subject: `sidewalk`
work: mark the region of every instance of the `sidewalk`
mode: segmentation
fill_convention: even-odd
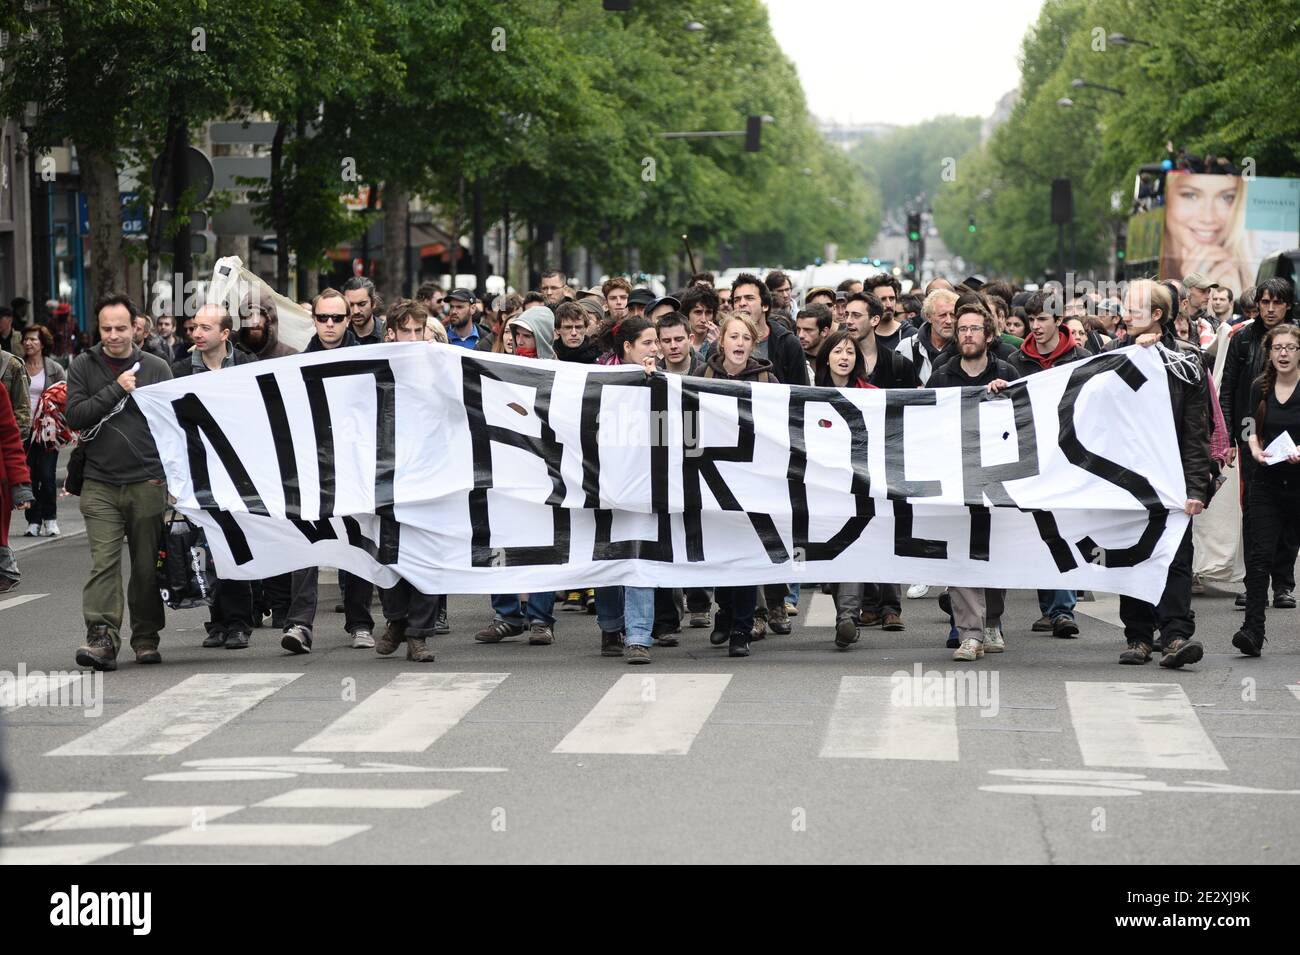
[[[84,522],[79,507],[79,498],[67,494],[61,490],[58,502],[58,512],[57,519],[61,533],[59,537],[41,537],[31,538],[23,536],[26,532],[28,526],[26,518],[27,512],[11,510],[9,520],[9,545],[16,554],[58,540],[79,536],[84,533]],[[57,479],[61,488],[66,474],[66,462],[71,453],[71,449],[64,449],[60,452]]]

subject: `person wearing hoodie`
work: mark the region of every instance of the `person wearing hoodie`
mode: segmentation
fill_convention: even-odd
[[[528,643],[532,646],[548,646],[554,643],[555,618],[553,614],[556,595],[553,589],[529,594],[526,603],[521,603],[518,593],[494,594],[490,599],[495,618],[492,623],[475,634],[474,639],[481,643],[498,643],[506,638],[522,635],[526,626],[529,630]],[[532,305],[506,323],[514,337],[516,357],[555,359],[555,314],[546,305]]]
[[[721,318],[717,344],[710,354],[701,377],[735,381],[768,382],[774,381],[771,362],[753,355],[759,335],[747,311],[740,308]],[[710,637],[713,647],[729,644],[729,657],[749,657],[750,641],[763,635],[756,628],[757,586],[715,587],[714,599],[719,608]],[[780,599],[784,598],[785,584],[778,584]]]
[[[274,303],[270,301],[260,301],[255,305],[246,300],[238,336],[239,344],[246,351],[262,361],[297,354],[297,350],[279,340],[279,329],[278,312]]]
[[[919,382],[928,380],[940,355],[952,340],[955,308],[958,302],[958,294],[948,289],[936,288],[927,294],[921,311],[924,321],[916,335],[905,338],[896,346],[895,353],[910,362]]]

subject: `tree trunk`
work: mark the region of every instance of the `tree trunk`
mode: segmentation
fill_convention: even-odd
[[[90,302],[125,286],[126,260],[122,241],[118,172],[110,150],[87,146],[77,141],[77,155],[81,170],[82,190],[86,197],[89,215],[91,246]],[[74,224],[73,237],[79,242]]]
[[[408,268],[408,221],[410,208],[410,195],[395,184],[385,183],[383,196],[384,216],[384,267],[380,291],[385,302],[392,302],[403,296]]]

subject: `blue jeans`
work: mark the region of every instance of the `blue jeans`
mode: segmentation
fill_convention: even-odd
[[[617,633],[624,631],[624,588],[615,586],[595,588],[595,593],[597,624],[602,632]]]
[[[788,593],[787,602],[794,604],[797,608],[801,593],[801,583],[788,584]]]
[[[541,622],[548,626],[554,626],[555,618],[552,613],[555,601],[554,591],[529,594],[526,606],[522,605],[517,594],[493,595],[491,599],[492,608],[497,618],[515,627],[522,628],[534,622]]]
[[[1061,615],[1073,621],[1077,598],[1075,590],[1038,590],[1038,597],[1040,610],[1048,619],[1054,621]]]
[[[625,633],[625,646],[651,646],[653,629],[655,618],[655,588],[635,587],[624,587],[623,592],[623,615],[626,626]]]

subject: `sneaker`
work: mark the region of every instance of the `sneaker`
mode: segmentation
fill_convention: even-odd
[[[1266,638],[1258,636],[1243,629],[1238,631],[1232,639],[1232,645],[1244,655],[1252,657],[1260,657],[1262,650],[1262,646]]]
[[[1177,669],[1185,665],[1199,662],[1203,656],[1203,645],[1197,641],[1179,638],[1171,641],[1162,648],[1162,656],[1159,666],[1166,668]]]
[[[1054,620],[1052,624],[1052,632],[1055,637],[1062,638],[1073,638],[1077,636],[1079,632],[1079,628],[1073,619],[1062,614]]]
[[[797,604],[787,600],[785,603],[785,610],[788,617],[796,617],[798,613],[798,609]]]
[[[117,669],[116,657],[117,653],[108,630],[108,626],[104,624],[96,624],[88,629],[86,644],[79,648],[76,653],[76,662],[78,666],[91,668],[102,671],[113,671]]]
[[[835,646],[840,649],[846,649],[859,639],[857,626],[851,618],[845,617],[837,622],[835,630]]]
[[[620,632],[611,632],[601,631],[601,655],[605,657],[618,657],[623,655],[624,649],[624,635]]]
[[[299,654],[309,654],[311,650],[311,637],[304,627],[297,625],[293,625],[285,629],[281,642],[282,648],[292,653]]]
[[[40,536],[42,524],[29,524],[26,531],[23,536],[26,537],[36,537]]]
[[[862,610],[858,612],[856,621],[858,626],[865,628],[869,628],[882,625],[883,617],[874,611]]]
[[[750,655],[750,635],[740,631],[734,631],[729,636],[729,657],[746,657]]]
[[[1245,593],[1240,593],[1235,596],[1234,605],[1235,609],[1243,611],[1246,609],[1247,602]]]
[[[597,611],[596,604],[595,589],[588,589],[583,600],[583,604],[585,611],[588,615],[595,615]]]
[[[649,649],[642,645],[627,645],[624,649],[623,654],[626,660],[629,665],[638,665],[649,664],[651,660]]]
[[[985,653],[1000,653],[1005,651],[1005,641],[1003,635],[999,629],[994,627],[985,627],[983,630],[983,647]]]
[[[228,633],[226,640],[224,645],[226,649],[245,649],[249,647],[251,633],[246,631],[234,631]]]
[[[508,637],[520,636],[523,632],[523,628],[506,622],[502,620],[495,620],[492,624],[476,633],[473,638],[478,642],[487,643],[496,643]]]
[[[351,648],[356,649],[375,649],[375,640],[371,631],[367,629],[361,628],[352,632],[352,637]]]
[[[208,632],[201,645],[204,648],[219,648],[224,647],[228,636],[227,632],[221,629],[215,627]]]
[[[984,655],[985,651],[984,647],[980,640],[973,638],[967,638],[961,642],[959,646],[953,653],[953,660],[970,662],[979,659]]]
[[[391,655],[406,642],[405,632],[407,624],[406,620],[391,620],[386,622],[385,629],[375,642],[376,654],[386,656]]]
[[[906,593],[907,599],[921,599],[928,595],[930,589],[928,585],[920,584],[913,584],[907,589]]]
[[[157,647],[148,647],[134,650],[136,663],[144,665],[161,664],[162,660],[160,653]]]
[[[1121,653],[1119,662],[1123,664],[1138,665],[1144,664],[1151,659],[1153,649],[1151,644],[1138,640],[1127,640],[1127,650]]]
[[[1045,614],[1031,626],[1031,632],[1053,632],[1054,628],[1054,622]]]
[[[434,632],[437,635],[444,635],[450,633],[450,629],[446,607],[445,606],[438,611],[435,623]]]
[[[709,639],[712,646],[721,646],[727,644],[729,639],[729,629],[723,625],[721,611],[715,616],[714,628],[711,633]]]
[[[540,621],[534,621],[531,625],[528,641],[529,645],[536,646],[548,646],[554,644],[554,636],[552,628]]]
[[[1297,601],[1292,591],[1286,590],[1281,591],[1275,591],[1273,601],[1273,607],[1277,609],[1296,609],[1297,605]]]
[[[583,609],[583,603],[582,594],[578,591],[566,592],[560,608],[567,611],[579,611]]]
[[[957,649],[961,644],[961,640],[959,632],[955,626],[950,626],[949,634],[946,643],[947,649]]]
[[[712,623],[710,614],[707,612],[691,613],[689,620],[689,627],[694,628],[702,628],[709,627]]]
[[[791,634],[791,627],[788,620],[784,604],[778,606],[770,609],[768,613],[768,626],[773,634],[785,636]]]
[[[900,615],[892,612],[888,612],[883,615],[881,626],[883,631],[894,632],[900,632],[905,630],[905,626]]]
[[[56,520],[46,520],[41,523],[39,531],[40,536],[52,537],[56,537],[60,536],[60,530]]]

